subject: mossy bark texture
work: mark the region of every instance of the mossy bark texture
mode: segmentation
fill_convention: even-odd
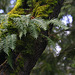
[[[24,40],[18,40],[18,41],[17,45],[18,43],[17,50],[18,48],[17,55],[15,57],[14,65],[14,69],[10,69],[9,65],[6,63],[6,64],[1,67],[3,68],[0,68],[0,75],[30,75],[30,73],[32,69],[35,65],[37,61],[45,49],[45,48],[47,44],[47,43],[46,39],[40,36],[36,39],[33,38],[28,35],[27,36],[22,39]],[[25,15],[26,14],[25,9],[25,8],[29,8],[29,6],[27,4],[27,0],[17,0],[15,7],[7,14],[11,15],[15,14],[13,15]],[[51,13],[49,15],[45,15],[43,13],[42,16],[44,15],[44,17],[46,16],[52,18],[57,17],[60,11],[62,4],[64,0],[56,0],[57,4],[56,2],[56,6],[55,4],[51,10]],[[33,13],[31,14],[36,17],[40,17],[41,13],[42,12],[44,11],[43,7],[44,6],[45,7],[45,10],[49,8],[47,7],[51,7],[48,5],[47,6],[42,4],[42,2],[41,5],[43,5],[43,6],[37,7],[40,5],[37,6],[36,4],[36,7],[29,13]],[[42,34],[47,36],[47,31],[43,31],[41,32]],[[25,52],[24,53],[24,49],[23,49],[22,48],[23,47],[24,45],[25,47],[24,48],[25,48]],[[22,50],[21,52],[20,53],[19,48],[21,51],[21,48]],[[43,11],[40,10],[38,9],[41,8],[42,10]],[[46,11],[45,11],[46,13],[48,12]],[[48,0],[46,0],[48,1],[50,1]],[[22,46],[22,47],[19,47],[21,46]],[[50,0],[51,1],[53,0]]]

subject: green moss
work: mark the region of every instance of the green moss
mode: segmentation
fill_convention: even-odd
[[[4,27],[6,29],[7,26],[7,29],[8,33],[12,33],[10,34],[14,33],[13,34],[18,32],[18,31],[14,22],[12,18],[16,18],[21,16],[17,14],[10,14],[12,15],[8,15],[8,17],[6,21],[7,23],[9,23],[4,26],[2,24],[1,28],[3,29]]]
[[[21,56],[20,54],[18,59],[16,63],[16,65],[17,67],[15,67],[15,69],[14,69],[13,73],[11,72],[11,74],[10,75],[20,75],[18,74],[23,68],[24,67],[24,63],[29,56],[30,59],[33,55],[34,54],[34,41],[35,39],[29,35],[27,35],[26,37],[24,37],[24,40],[23,37],[22,37],[23,40],[18,40],[17,42],[18,44],[17,44],[19,47],[17,47],[17,49],[19,53],[19,49],[20,49]],[[23,41],[24,41],[24,42]],[[21,46],[21,47],[20,47]],[[24,48],[24,49],[23,49]],[[22,49],[23,49],[23,50]]]
[[[28,55],[26,54],[31,55],[35,54],[34,53],[34,43],[35,39],[29,35],[27,35],[25,36],[27,37],[23,36],[21,41],[20,39],[18,40],[17,41],[17,45],[16,49],[17,47],[16,51],[17,53],[20,52],[24,55]]]
[[[16,14],[22,15],[26,14],[24,10],[25,9],[19,8],[14,10],[13,10],[8,13],[9,14],[13,14],[11,13]]]
[[[13,26],[11,25],[15,25],[12,18],[22,17],[20,15],[16,14],[9,14],[8,21],[8,25]]]
[[[24,57],[23,57],[20,55],[17,61],[17,65],[20,65],[16,68],[19,70],[19,69],[24,67],[24,61],[25,61]]]
[[[57,0],[41,0],[43,1],[38,0],[38,2],[33,2],[35,3],[34,6],[36,7],[33,8],[32,15],[35,17],[48,17],[53,11],[55,4],[56,6]],[[25,9],[22,8],[22,4],[24,0],[17,0],[15,7],[7,14],[17,14],[21,15],[24,14],[22,15],[26,14]]]
[[[17,0],[15,7],[7,14],[19,14],[20,15],[25,14],[25,12],[23,8],[22,7],[22,2],[25,0]]]
[[[16,14],[12,14],[10,15],[9,13],[9,18],[12,17],[12,18],[21,17],[21,15]]]
[[[47,15],[45,10],[47,10],[49,6],[50,5],[42,5],[44,6],[39,6],[36,10],[37,12],[35,14],[36,17],[40,17],[45,16],[43,17],[48,17],[48,13]]]
[[[17,66],[14,70],[12,74],[11,72],[10,75],[18,75],[18,74],[20,71],[20,69],[21,71],[24,66],[24,62],[25,62],[24,56],[23,58],[20,54],[17,60],[16,65]]]

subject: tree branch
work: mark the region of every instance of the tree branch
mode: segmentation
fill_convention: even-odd
[[[64,30],[62,30],[58,32],[51,34],[52,35],[59,34],[66,31],[75,31],[75,28],[71,27],[71,28]]]

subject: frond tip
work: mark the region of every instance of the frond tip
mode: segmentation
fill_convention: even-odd
[[[51,23],[56,26],[64,29],[68,29],[68,27],[60,20],[56,19],[52,19],[48,22]]]

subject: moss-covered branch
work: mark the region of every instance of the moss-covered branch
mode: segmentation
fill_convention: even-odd
[[[25,10],[24,6],[25,8],[26,4],[27,0],[17,0],[15,7],[7,14],[19,14],[20,15],[25,14],[24,8]]]

